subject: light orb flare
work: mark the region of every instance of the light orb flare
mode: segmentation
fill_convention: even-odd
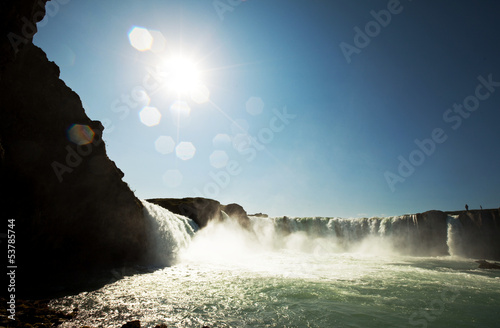
[[[195,62],[187,57],[178,56],[166,59],[163,65],[165,72],[166,81],[169,89],[181,95],[187,95],[197,91],[201,82],[201,74]]]

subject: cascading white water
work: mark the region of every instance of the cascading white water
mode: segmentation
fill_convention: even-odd
[[[462,255],[461,248],[463,244],[461,241],[462,230],[463,228],[458,215],[449,215],[447,218],[447,239],[448,251],[451,256],[458,256]]]
[[[177,256],[176,264],[151,273],[131,276],[97,290],[51,301],[51,307],[69,312],[78,307],[79,313],[72,321],[61,324],[65,328],[78,326],[117,327],[128,321],[138,320],[146,327],[154,327],[162,322],[171,327],[199,328],[203,326],[216,327],[389,327],[404,327],[495,326],[498,322],[496,311],[500,305],[500,285],[496,272],[477,271],[477,263],[460,257],[440,256],[407,256],[398,251],[408,243],[431,250],[435,239],[444,245],[439,255],[447,255],[446,240],[452,256],[466,247],[459,244],[466,230],[455,215],[448,217],[438,213],[418,217],[414,216],[362,219],[316,218],[251,218],[251,229],[246,229],[222,213],[224,220],[211,222],[199,232],[191,220],[145,202],[145,210],[151,223],[151,233],[155,240],[156,253],[161,255],[165,265]]]
[[[151,258],[152,263],[156,265],[168,265],[172,264],[180,251],[186,248],[190,245],[192,237],[199,228],[194,221],[184,216],[173,213],[166,209],[143,200],[144,209],[144,213],[150,225],[150,234],[152,243]]]
[[[175,214],[159,206],[143,201],[146,215],[150,222],[153,245],[152,262],[157,265],[171,265],[180,254],[183,258],[232,257],[237,249],[240,255],[248,251],[253,254],[255,250],[290,250],[317,253],[348,253],[352,252],[384,255],[399,254],[428,256],[433,255],[462,255],[460,242],[462,228],[457,216],[442,217],[429,215],[423,219],[420,227],[417,215],[408,215],[380,218],[366,218],[352,219],[319,217],[305,218],[291,218],[285,217],[269,218],[251,217],[251,232],[244,229],[224,212],[222,222],[210,222],[208,227],[196,236],[195,244],[190,247],[198,226],[189,218]]]
[[[394,250],[392,235],[394,222],[407,222],[407,217],[371,218],[353,219],[317,217],[313,218],[291,218],[285,217],[269,218],[251,217],[252,227],[261,245],[276,249],[291,249],[316,252],[319,250],[337,253],[350,252],[377,252],[389,253]],[[408,225],[414,226],[413,219]]]

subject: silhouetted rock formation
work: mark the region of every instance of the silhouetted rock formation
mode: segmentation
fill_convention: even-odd
[[[148,202],[156,204],[174,213],[188,217],[196,222],[199,227],[202,228],[206,226],[209,221],[213,220],[218,221],[222,221],[223,219],[222,211],[232,218],[237,220],[240,225],[247,229],[250,229],[250,222],[247,213],[241,206],[237,204],[221,205],[218,201],[210,199],[203,198],[197,197],[199,198],[189,198],[175,199],[165,198],[147,199]]]
[[[249,216],[262,218],[266,218],[270,217],[266,214],[262,213],[258,213],[254,214],[250,214]]]
[[[78,308],[73,309],[71,313],[66,313],[49,308],[48,304],[50,300],[17,300],[16,301],[15,321],[7,317],[12,316],[5,306],[0,307],[0,327],[55,327],[74,318],[78,313]],[[1,304],[7,304],[8,300],[6,299],[0,298]]]
[[[0,73],[1,106],[0,117],[0,187],[4,196],[1,200],[3,230],[8,219],[15,219],[17,279],[18,283],[16,293],[28,292],[33,296],[57,286],[87,284],[91,278],[87,272],[137,263],[141,261],[147,247],[142,205],[127,185],[122,180],[123,174],[107,156],[102,136],[103,127],[100,122],[90,120],[85,113],[80,98],[59,77],[59,69],[53,62],[49,62],[44,52],[32,44],[32,36],[36,30],[35,21],[43,19],[45,1],[17,1],[10,0],[2,2],[0,14],[2,31]],[[70,139],[69,130],[75,124],[74,134]]]
[[[233,204],[224,205],[221,209],[230,217],[237,220],[238,223],[243,227],[247,229],[251,229],[250,222],[249,218],[247,213],[242,206],[238,204],[232,203]]]
[[[122,325],[122,327],[120,328],[141,328],[141,325],[139,320],[135,320],[133,321],[127,322],[126,324]]]
[[[188,217],[196,222],[199,227],[201,228],[205,227],[210,220],[215,220],[219,221],[222,220],[221,208],[221,204],[217,201],[211,199],[201,198],[184,198],[180,199],[160,198],[146,200],[149,202],[155,204],[167,209],[172,212],[178,214]]]
[[[484,260],[479,260],[474,262],[478,263],[480,263],[479,264],[478,268],[485,269],[500,269],[500,264],[496,263],[491,263]]]

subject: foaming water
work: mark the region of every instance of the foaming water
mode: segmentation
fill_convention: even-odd
[[[414,219],[410,216],[401,216],[399,217],[360,219],[328,218],[319,217],[315,218],[289,218],[285,217],[271,218],[252,218],[252,227],[261,245],[275,249],[282,249],[282,248],[314,253],[316,255],[326,253],[356,253],[385,256],[390,256],[407,252],[410,245],[400,246],[402,239],[406,240],[407,244],[411,243],[414,232],[410,229],[401,229],[401,226],[414,225]]]
[[[151,240],[151,258],[150,262],[155,265],[170,265],[175,261],[180,251],[186,248],[190,245],[192,237],[199,228],[194,221],[181,215],[175,214],[159,206],[142,200],[144,207],[144,213],[149,225]]]
[[[447,243],[449,251],[449,255],[456,256],[462,255],[461,247],[463,247],[463,243],[460,237],[461,235],[461,231],[463,228],[461,223],[457,215],[450,215],[447,219]]]
[[[228,220],[222,223],[210,221],[205,228],[199,231],[193,239],[189,247],[180,252],[179,260],[184,262],[215,263],[235,263],[247,260],[253,256],[261,253],[263,249],[251,232],[243,229],[234,221]]]
[[[63,298],[52,301],[52,307],[69,311],[78,306],[80,310],[75,321],[62,325],[67,328],[82,325],[96,327],[118,327],[128,321],[140,320],[143,327],[153,327],[162,322],[171,327],[265,327],[426,327],[493,327],[498,322],[496,312],[499,306],[500,282],[492,272],[478,271],[472,262],[448,258],[378,257],[355,254],[332,254],[319,261],[303,253],[291,251],[262,254],[259,259],[260,265],[255,265],[256,261],[232,264],[221,262],[200,263],[184,262],[152,273],[127,277],[96,291]]]
[[[496,312],[500,305],[500,280],[497,272],[477,269],[477,264],[470,260],[454,256],[420,257],[403,255],[395,248],[394,231],[402,232],[405,225],[415,224],[403,217],[387,218],[374,220],[364,219],[354,222],[344,219],[313,218],[309,219],[276,218],[272,219],[252,218],[252,230],[244,230],[232,220],[213,222],[198,232],[189,220],[145,203],[147,212],[158,220],[157,251],[167,253],[166,260],[170,261],[176,255],[176,264],[148,274],[130,276],[97,290],[53,300],[51,306],[68,312],[78,306],[79,313],[75,320],[61,326],[118,327],[131,320],[141,320],[141,327],[152,327],[163,322],[172,327],[296,327],[492,327],[498,323]],[[459,240],[453,235],[447,241],[452,249]],[[458,232],[450,218],[447,223],[451,233]]]

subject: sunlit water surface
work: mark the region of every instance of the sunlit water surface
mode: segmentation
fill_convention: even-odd
[[[497,327],[500,322],[497,314],[500,307],[500,280],[497,272],[478,270],[476,264],[469,260],[446,258],[377,257],[355,254],[340,254],[323,256],[320,262],[309,254],[285,251],[262,254],[253,258],[244,258],[240,263],[211,262],[186,262],[150,273],[128,277],[95,291],[52,301],[54,307],[70,311],[75,307],[80,308],[77,320],[63,326],[87,325],[102,327],[116,327],[130,320],[140,320],[144,327],[152,327],[159,323],[166,323],[170,327],[201,327],[206,324],[212,327],[413,327]]]
[[[199,231],[191,221],[144,201],[146,213],[152,224],[158,261],[177,261],[173,265],[148,273],[125,277],[98,290],[53,300],[51,307],[71,312],[76,306],[79,310],[77,317],[63,326],[119,327],[128,321],[140,320],[142,327],[152,327],[161,323],[174,327],[305,327],[500,327],[500,270],[480,270],[474,260],[457,257],[412,257],[399,255],[386,232],[388,224],[382,225],[369,236],[361,239],[351,238],[349,252],[343,251],[333,233],[313,233],[304,226],[310,226],[311,220],[296,221],[291,233],[279,238],[276,224],[269,220],[254,220],[252,234],[227,219],[225,223],[213,224]],[[323,219],[317,219],[316,223],[321,223],[319,232],[328,232],[330,225]],[[344,236],[359,230],[350,228],[352,222],[345,221]],[[460,244],[454,233],[449,235],[448,245]]]

